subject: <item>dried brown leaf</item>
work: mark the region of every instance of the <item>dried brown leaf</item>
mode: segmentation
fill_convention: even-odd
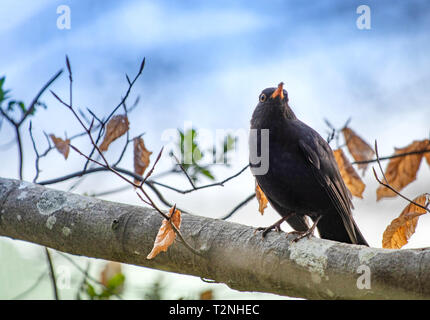
[[[181,220],[181,212],[177,209],[173,212],[174,207],[170,209],[170,222],[166,219],[164,219],[156,237],[153,248],[149,255],[148,254],[147,259],[152,259],[158,255],[161,251],[167,251],[168,247],[173,244],[176,237],[176,234],[171,224],[172,223],[175,225],[176,229],[180,230]]]
[[[120,137],[124,134],[129,130],[129,123],[128,119],[126,115],[117,115],[112,117],[109,121],[106,126],[106,130],[104,138],[102,143],[100,146],[100,150],[104,152],[108,150],[109,145],[115,140]]]
[[[200,300],[212,300],[213,298],[213,291],[211,289],[207,289],[209,290],[206,290],[200,293]]]
[[[150,163],[150,156],[153,152],[148,151],[145,146],[144,141],[141,137],[134,139],[134,173],[138,175],[142,176],[145,171],[149,165]],[[135,178],[135,183],[139,183],[140,182],[136,179]]]
[[[334,150],[335,159],[338,165],[342,178],[351,193],[356,197],[363,198],[362,194],[365,188],[365,185],[345,155],[342,149]]]
[[[54,144],[56,148],[64,157],[67,160],[69,154],[70,148],[70,139],[62,140],[61,138],[57,138],[55,135],[51,134],[50,133],[50,137]]]
[[[426,159],[428,165],[430,166],[430,152],[428,152],[424,154],[424,156]]]
[[[366,142],[351,129],[345,126],[342,131],[349,153],[351,154],[355,161],[364,161],[371,160],[375,153],[371,146]],[[363,175],[368,165],[369,164],[359,164],[358,167],[359,169],[363,169]]]
[[[255,189],[256,197],[259,203],[259,211],[263,216],[265,208],[267,207],[268,201],[267,197],[265,195],[259,186],[257,182],[256,181]]]
[[[385,171],[385,175],[390,186],[399,191],[416,179],[416,175],[420,165],[423,154],[414,154],[400,157],[392,158],[389,163]],[[429,146],[429,140],[425,140],[421,141],[415,141],[403,148],[395,148],[394,155],[423,150]],[[382,185],[377,188],[377,201],[384,197],[396,197],[395,193],[385,186]]]
[[[420,207],[419,207],[412,203],[410,203],[402,212],[398,218],[394,219],[391,223],[386,229],[383,234],[383,238],[382,243],[383,248],[396,249],[403,247],[414,233],[417,225],[419,216],[424,215],[427,211]],[[430,194],[423,194],[413,200],[415,202],[423,206],[428,206],[429,198]]]

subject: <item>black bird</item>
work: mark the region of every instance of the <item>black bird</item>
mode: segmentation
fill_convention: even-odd
[[[251,123],[250,146],[250,165],[257,182],[273,207],[283,218],[276,223],[264,229],[263,236],[272,229],[278,229],[282,221],[287,221],[299,235],[294,241],[312,235],[316,226],[321,238],[355,244],[368,245],[357,226],[352,216],[352,210],[351,194],[345,185],[340,173],[331,148],[327,142],[315,131],[297,118],[288,103],[288,92],[282,88],[284,83],[280,83],[277,88],[268,88],[262,91],[259,97],[259,102],[252,116]],[[314,223],[312,227],[308,227],[305,216],[310,217]],[[268,129],[268,138],[265,142],[263,129]],[[255,156],[260,154],[261,158],[256,164]],[[264,161],[268,167],[264,171]]]

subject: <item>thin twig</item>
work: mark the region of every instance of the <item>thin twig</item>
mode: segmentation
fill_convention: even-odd
[[[216,186],[224,186],[225,183],[238,176],[246,170],[249,166],[249,164],[248,164],[238,172],[235,174],[219,182],[214,183],[195,187],[195,188],[183,190],[170,186],[166,184],[155,181],[152,181],[152,183],[160,186],[174,191],[182,194],[186,194],[194,191],[203,189]]]
[[[47,274],[47,272],[45,271],[43,272],[42,272],[33,284],[28,288],[11,299],[12,300],[18,300],[22,298],[28,294],[36,288],[40,284],[43,279]]]
[[[380,157],[379,160],[379,161],[388,160],[396,158],[408,156],[410,155],[421,154],[425,153],[430,152],[430,149],[425,149],[423,150],[422,150],[407,152],[384,157]],[[378,161],[378,159],[373,159],[369,160],[365,160],[352,162],[351,164],[364,164],[373,163]]]
[[[176,156],[172,153],[171,156],[174,157],[174,158],[177,163],[177,164],[180,168],[187,178],[189,182],[193,189],[194,190],[196,190],[196,187],[192,179],[188,174],[184,167],[183,167],[181,163]]]
[[[81,300],[80,292],[84,290],[85,286],[88,282],[87,281],[88,276],[90,267],[91,265],[90,261],[88,261],[87,264],[86,268],[83,275],[83,278],[79,287],[76,294],[76,300]]]
[[[20,131],[20,127],[21,126],[17,125],[15,127],[16,141],[17,139],[18,149],[18,155],[19,155],[18,159],[19,163],[18,167],[19,179],[22,180],[23,180],[23,163],[24,159],[23,158],[23,153],[22,140]]]
[[[59,295],[57,286],[56,282],[56,278],[55,274],[54,267],[50,253],[48,248],[46,246],[45,249],[45,253],[50,272],[51,281],[53,289],[55,300],[59,300]]]
[[[159,161],[163,152],[164,148],[164,146],[163,146],[160,151],[152,167],[148,172],[144,179],[142,180],[140,185],[143,186],[143,185],[153,173],[155,167]]]
[[[255,193],[253,193],[250,195],[242,201],[236,206],[226,215],[218,219],[225,220],[229,218],[241,208],[247,204],[249,202],[255,197]]]
[[[33,111],[38,102],[38,101],[41,96],[54,81],[62,74],[63,70],[61,69],[42,87],[30,104],[30,106],[17,124],[18,126],[22,126],[21,125],[25,120]]]
[[[153,192],[157,197],[166,207],[171,208],[173,205],[166,200],[162,194],[158,189],[158,188],[154,186],[152,181],[147,181],[146,184]],[[191,214],[190,212],[178,207],[176,208],[180,210],[180,211],[184,213]]]
[[[90,193],[89,196],[94,197],[98,197],[105,196],[109,195],[114,194],[128,190],[132,188],[132,186],[131,186],[127,184],[127,185],[120,187],[104,191],[97,193]]]

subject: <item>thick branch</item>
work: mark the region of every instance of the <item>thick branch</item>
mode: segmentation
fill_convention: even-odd
[[[0,178],[0,235],[36,243],[73,254],[118,261],[157,269],[192,275],[225,283],[232,288],[243,291],[258,291],[305,298],[340,298],[344,299],[365,298],[381,299],[430,298],[430,248],[397,250],[378,249],[346,244],[315,238],[302,240],[292,244],[292,236],[286,238],[284,233],[271,232],[264,239],[251,227],[219,220],[184,214],[181,229],[184,238],[195,248],[204,253],[204,257],[197,256],[178,242],[152,260],[147,260],[146,256],[151,250],[157,231],[161,224],[162,217],[152,209],[110,202],[46,188],[30,183]],[[357,284],[364,275],[357,272],[367,265],[370,271],[370,289],[358,289]]]

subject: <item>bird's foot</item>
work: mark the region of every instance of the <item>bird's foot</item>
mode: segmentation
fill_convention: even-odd
[[[313,230],[310,230],[313,228],[311,228],[306,231],[292,231],[288,233],[287,232],[287,237],[291,234],[296,236],[293,240],[292,238],[292,242],[297,242],[302,239],[306,237],[309,239],[312,235],[313,237]]]
[[[310,239],[310,237],[314,235],[314,232],[317,225],[322,216],[319,216],[315,221],[313,225],[306,231],[292,231],[287,234],[287,238],[290,234],[298,235],[291,241],[293,242],[297,242],[302,239],[306,237],[309,239]]]
[[[259,231],[263,231],[262,234],[262,238],[263,238],[272,230],[279,232],[281,231],[280,225],[287,219],[287,217],[283,217],[278,221],[272,225],[271,225],[267,227],[259,227],[255,229],[254,234]]]

